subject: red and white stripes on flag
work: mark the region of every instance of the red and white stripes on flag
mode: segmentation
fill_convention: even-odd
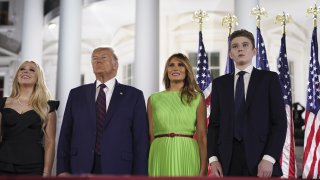
[[[320,124],[320,120],[319,113],[315,114],[311,112],[306,112],[306,116],[305,123],[306,124],[305,135],[304,142],[305,140],[304,147],[303,163],[302,168],[302,176],[303,178],[312,179],[319,179],[320,169],[319,165],[320,149],[319,145],[320,133],[319,128]]]
[[[285,142],[283,147],[282,154],[280,160],[281,167],[283,172],[283,178],[296,178],[297,174],[296,173],[295,147],[294,134],[294,130],[292,112],[292,98],[291,83],[289,71],[289,67],[287,58],[286,45],[286,36],[284,32],[283,35],[281,39],[281,44],[279,56],[277,62],[279,74],[279,79],[280,81],[283,94],[283,99],[284,99],[287,118],[287,130]]]
[[[305,119],[305,125],[304,146],[304,150],[302,168],[302,177],[309,179],[320,179],[320,168],[319,164],[320,158],[320,149],[319,145],[320,141],[320,132],[319,128],[320,124],[320,117],[319,113],[320,105],[320,68],[318,58],[318,52],[317,31],[317,27],[314,27],[312,35],[311,48],[311,56],[309,66],[309,74],[307,88],[306,114]]]
[[[295,151],[294,130],[293,122],[292,109],[289,105],[286,105],[287,123],[287,132],[285,142],[282,153],[280,162],[283,173],[283,178],[296,178],[297,176],[297,170],[296,172],[297,167],[296,166]]]

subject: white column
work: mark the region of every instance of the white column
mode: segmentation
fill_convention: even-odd
[[[58,111],[56,141],[57,143],[59,137],[63,115],[65,108],[69,92],[71,89],[80,85],[80,74],[81,34],[82,1],[78,0],[60,0],[60,9],[59,32],[59,45],[58,52],[57,75],[57,80],[56,99],[60,101],[60,105]],[[56,164],[54,164],[53,169],[53,174],[57,173],[56,172]]]
[[[34,61],[40,65],[41,67],[42,65],[42,61],[43,39],[43,22],[44,16],[43,12],[44,7],[43,0],[25,0],[24,3],[23,22],[22,31],[21,54],[21,59],[22,61],[26,60],[30,60]]]
[[[65,107],[69,92],[71,89],[80,85],[80,79],[81,41],[81,21],[82,5],[82,1],[78,0],[60,0],[60,16],[59,43],[58,56],[57,79],[57,83],[56,98],[60,101],[60,105],[58,111],[58,132],[60,131],[60,127]]]
[[[159,78],[159,0],[136,0],[136,18],[135,41],[135,53],[134,76],[134,86],[142,90],[146,99],[154,92],[159,91],[159,84],[158,86]]]
[[[237,28],[235,29],[245,29],[251,32],[256,36],[256,17],[251,15],[250,15],[252,8],[256,7],[259,3],[259,1],[257,0],[234,0],[234,4],[235,14],[237,16],[239,25],[235,27]]]

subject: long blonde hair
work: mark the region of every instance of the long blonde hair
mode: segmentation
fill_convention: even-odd
[[[36,66],[35,71],[37,79],[35,84],[33,88],[33,91],[30,98],[31,105],[34,111],[40,116],[42,123],[42,129],[44,130],[47,124],[48,118],[47,116],[49,111],[48,101],[50,98],[50,94],[48,89],[45,83],[43,72],[38,64],[33,61],[25,61],[20,64],[20,65],[15,75],[14,80],[12,86],[12,91],[10,97],[12,98],[16,98],[20,96],[20,86],[18,82],[18,76],[20,67],[26,63],[30,62],[34,64]]]
[[[165,86],[165,88],[167,91],[170,87],[170,80],[168,76],[168,68],[170,61],[174,58],[176,58],[179,62],[183,63],[184,66],[186,70],[186,76],[184,80],[184,85],[181,91],[181,98],[182,102],[186,101],[188,105],[189,104],[190,105],[193,100],[196,99],[197,93],[197,92],[201,92],[201,91],[196,82],[190,61],[184,54],[180,53],[176,53],[176,54],[171,55],[168,59],[165,65],[165,68],[163,78],[163,82]]]

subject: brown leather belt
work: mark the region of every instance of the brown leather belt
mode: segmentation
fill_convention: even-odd
[[[180,134],[170,133],[168,134],[164,134],[156,135],[155,138],[166,137],[182,137],[193,138],[193,135],[188,135]]]

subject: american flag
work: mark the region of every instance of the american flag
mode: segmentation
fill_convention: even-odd
[[[200,30],[199,35],[199,42],[197,62],[197,70],[196,77],[199,88],[201,89],[205,97],[207,110],[207,125],[208,123],[208,119],[210,115],[210,105],[211,91],[212,87],[211,84],[212,80],[210,74],[210,72],[208,64],[208,58],[203,42],[202,33]]]
[[[212,90],[212,79],[210,75],[210,72],[208,62],[208,58],[203,42],[202,33],[200,30],[199,35],[199,44],[198,49],[197,66],[197,70],[196,75],[197,83],[199,87],[202,91],[205,97],[206,104],[207,110],[207,127],[208,125],[210,114],[211,92]],[[209,176],[211,174],[211,170],[209,164],[208,166],[208,172]]]
[[[232,73],[236,70],[235,69],[234,63],[231,57],[230,56],[230,36],[228,36],[228,48],[227,59],[225,71],[225,74]]]
[[[280,51],[277,63],[278,63],[279,78],[284,96],[283,96],[286,108],[287,122],[287,132],[285,142],[282,153],[281,158],[281,166],[283,173],[283,177],[286,178],[295,178],[296,176],[296,172],[295,149],[295,144],[293,132],[294,132],[292,113],[292,96],[290,76],[286,50],[286,36],[284,32],[283,35],[281,39],[281,44]]]
[[[318,28],[314,27],[312,36],[311,47],[311,54],[309,66],[309,74],[307,86],[306,112],[305,117],[305,125],[304,146],[304,150],[302,168],[302,177],[309,179],[315,179],[320,178],[320,168],[319,164],[320,158],[320,149],[319,145],[320,137],[320,129],[319,131],[320,121],[319,113],[320,105],[320,89],[319,85],[320,81],[319,79],[320,75],[320,68],[318,58],[318,50],[317,33],[317,29]]]
[[[257,37],[256,46],[257,50],[256,59],[256,65],[257,69],[268,70],[269,70],[269,66],[267,57],[265,45],[262,37],[261,32],[259,27],[257,27]]]

